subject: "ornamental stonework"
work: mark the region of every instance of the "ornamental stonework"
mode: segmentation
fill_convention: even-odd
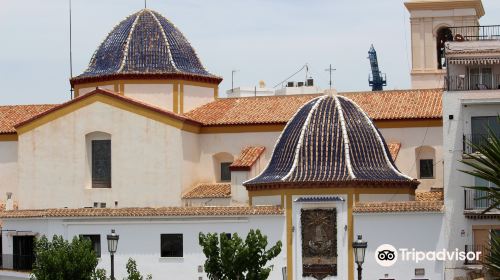
[[[336,208],[329,208],[327,209],[301,209],[301,216],[302,244],[302,253],[303,277],[313,277],[319,280],[323,279],[329,276],[337,276],[337,231]]]

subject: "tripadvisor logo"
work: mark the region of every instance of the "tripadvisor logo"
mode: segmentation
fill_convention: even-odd
[[[453,251],[448,251],[444,249],[439,251],[418,251],[414,248],[410,249],[406,248],[401,248],[397,249],[393,246],[389,244],[384,244],[379,246],[375,252],[375,259],[378,264],[384,267],[389,267],[395,264],[398,260],[402,261],[418,263],[424,261],[443,261],[447,260],[464,261],[479,261],[481,253],[480,251],[476,252],[466,252],[456,249]]]

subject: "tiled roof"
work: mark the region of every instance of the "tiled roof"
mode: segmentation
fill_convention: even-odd
[[[240,155],[230,166],[230,170],[234,171],[239,170],[249,170],[265,150],[265,147],[259,146],[255,146],[257,147],[247,147],[243,149],[241,154]]]
[[[220,78],[213,75],[206,71],[192,46],[177,27],[159,13],[148,9],[142,9],[128,17],[114,27],[95,52],[85,72],[71,80],[75,81],[97,77],[129,74],[135,75],[140,74],[185,74],[213,78],[220,82]]]
[[[243,206],[205,206],[201,207],[173,207],[151,208],[89,208],[67,209],[63,208],[59,209],[23,210],[0,211],[0,219],[17,218],[40,218],[73,217],[175,217],[198,216],[239,216],[262,215],[282,215],[284,211],[280,208],[275,206],[257,206],[253,207]]]
[[[321,183],[330,183],[351,181],[376,182],[395,182],[402,186],[415,186],[419,183],[398,171],[390,158],[384,139],[373,123],[357,105],[347,98],[342,96],[321,96],[305,104],[287,124],[280,136],[267,167],[260,175],[244,183],[245,186],[260,186],[284,183],[288,184]]]
[[[46,104],[42,104],[38,105],[22,105],[0,106],[0,134],[5,134],[16,133],[14,126],[15,125],[43,112],[53,108],[58,105]]]
[[[53,106],[47,110],[43,111],[28,118],[14,125],[15,128],[18,128],[38,119],[55,111],[60,110],[72,104],[91,97],[95,95],[102,95],[114,98],[124,102],[144,108],[181,121],[198,126],[200,124],[185,117],[175,113],[163,109],[141,101],[136,99],[117,94],[114,92],[101,88],[97,88],[97,89],[89,93],[76,98],[64,103],[57,105]]]
[[[206,125],[224,125],[247,124],[283,124],[289,121],[294,114],[301,106],[319,95],[291,95],[289,96],[246,97],[244,98],[221,98],[193,110],[185,114],[185,115]]]
[[[182,198],[186,199],[193,198],[227,198],[231,197],[231,183],[202,183],[197,185],[182,196]]]
[[[442,212],[444,208],[443,201],[403,201],[399,202],[359,202],[354,205],[353,211],[356,213],[380,213],[403,212]]]
[[[289,121],[296,111],[303,105],[319,95],[299,95],[277,96],[234,98],[222,98],[186,113],[187,116],[202,123],[207,126],[249,124],[284,124]],[[440,119],[442,115],[442,105],[441,98],[443,89],[420,89],[418,90],[392,90],[373,92],[354,92],[338,93],[355,101],[374,120],[432,119]]]
[[[437,119],[442,117],[442,89],[413,89],[411,90],[392,90],[373,92],[374,91],[362,92],[340,93],[358,104],[372,119],[377,120],[412,119]]]
[[[415,195],[415,200],[418,201],[443,201],[444,199],[444,193],[442,188],[434,188],[430,190],[432,191],[416,192]]]
[[[394,161],[395,161],[398,155],[401,145],[401,143],[399,142],[391,142],[387,144],[388,146],[389,151],[393,160]]]

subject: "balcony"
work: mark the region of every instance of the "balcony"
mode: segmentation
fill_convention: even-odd
[[[445,78],[445,88],[449,91],[460,91],[483,90],[500,90],[500,74],[495,74],[493,75],[451,75]]]
[[[2,256],[1,254],[0,265],[0,269],[3,270],[10,270],[15,271],[28,272],[32,270],[33,262],[34,264],[35,259],[33,255],[19,255],[3,254]]]
[[[488,25],[486,26],[470,26],[450,27],[451,35],[451,41],[469,41],[492,40],[500,40],[500,25]]]
[[[490,140],[489,135],[487,134],[465,134],[467,135],[463,135],[463,153],[466,154],[470,154],[475,153],[477,152],[474,146],[479,146],[487,144]],[[500,137],[500,133],[499,132],[496,136],[497,138]]]
[[[481,197],[485,196],[484,192],[469,189],[465,189],[464,192],[465,202],[464,206],[464,210],[479,210],[479,212],[481,212],[488,208],[488,207],[492,205],[492,201],[488,198],[484,199],[478,199]]]
[[[489,246],[487,245],[465,245],[465,251],[466,253],[471,252],[481,252],[479,260],[468,260],[466,259],[464,263],[466,265],[480,265],[482,264],[483,256],[487,255],[489,250]]]

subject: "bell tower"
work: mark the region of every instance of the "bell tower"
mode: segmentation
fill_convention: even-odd
[[[412,63],[411,78],[412,88],[416,89],[429,88],[442,88],[444,84],[444,77],[446,73],[446,66],[443,59],[444,42],[454,39],[450,27],[465,26],[479,26],[479,18],[483,16],[485,12],[481,0],[408,0],[405,5],[410,14],[411,34],[411,43]]]

